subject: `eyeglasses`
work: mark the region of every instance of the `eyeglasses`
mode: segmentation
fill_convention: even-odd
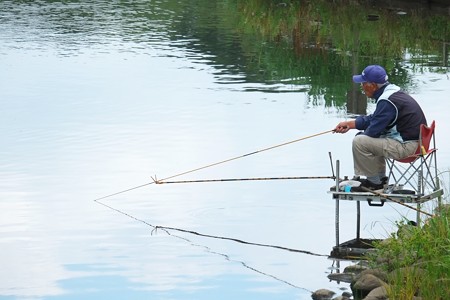
[[[372,85],[374,83],[368,82],[364,82],[360,84],[361,88],[364,89],[368,86]]]

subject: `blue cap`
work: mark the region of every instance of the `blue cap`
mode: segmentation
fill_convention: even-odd
[[[387,82],[388,78],[387,74],[384,68],[378,65],[368,65],[363,71],[361,75],[354,75],[352,80],[356,83],[373,82],[379,84],[383,84]]]

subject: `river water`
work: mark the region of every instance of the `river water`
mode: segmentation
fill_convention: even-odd
[[[332,176],[329,152],[333,161],[340,159],[342,174],[352,176],[351,145],[353,134],[310,136],[330,130],[341,120],[348,117],[342,107],[325,105],[325,101],[311,101],[308,84],[258,81],[238,68],[242,55],[239,48],[231,46],[226,54],[222,53],[215,33],[206,41],[189,34],[190,24],[200,19],[210,26],[197,29],[214,33],[220,30],[221,43],[234,45],[237,34],[231,27],[216,25],[216,15],[200,15],[187,19],[180,12],[196,8],[180,1],[135,1],[128,4],[117,1],[33,1],[2,1],[0,5],[0,122],[1,126],[0,179],[0,299],[310,299],[311,291],[326,287],[338,293],[349,289],[348,284],[328,281],[326,275],[337,271],[337,262],[327,258],[335,242],[335,205],[327,191],[334,181],[330,179],[218,182],[155,185],[152,178],[165,178],[188,172],[172,180],[182,180],[299,176]],[[422,106],[429,119],[437,122],[439,166],[444,173],[450,166],[450,142],[445,137],[450,128],[448,117],[450,87],[448,73],[409,68],[414,88],[411,92]],[[362,236],[373,239],[387,236],[402,217],[414,217],[416,213],[392,204],[379,208],[362,207]],[[355,203],[341,203],[340,240],[352,239],[355,234]],[[246,156],[256,151],[305,137],[302,141]],[[300,250],[296,252],[269,247],[273,245]],[[264,245],[249,245],[231,239]],[[411,63],[405,58],[402,63],[408,67]],[[342,261],[340,267],[353,263]],[[236,159],[205,168],[232,158]],[[154,226],[175,228],[166,230]],[[206,237],[191,232],[218,237]]]

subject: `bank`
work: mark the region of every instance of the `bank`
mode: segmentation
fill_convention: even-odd
[[[417,226],[405,219],[397,224],[399,229],[388,238],[376,244],[374,252],[369,252],[359,264],[348,267],[340,274],[330,274],[328,278],[350,283],[352,295],[345,293],[336,296],[334,292],[321,289],[312,294],[313,300],[324,300],[328,299],[343,300],[353,299],[358,300],[381,300],[385,299],[406,300],[448,299],[450,292],[450,204],[444,204],[435,209],[435,216],[430,218],[421,226]]]

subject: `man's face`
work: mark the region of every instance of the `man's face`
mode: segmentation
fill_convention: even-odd
[[[365,95],[370,98],[372,98],[374,94],[374,92],[378,89],[378,85],[375,83],[365,82],[360,84],[363,90]]]

